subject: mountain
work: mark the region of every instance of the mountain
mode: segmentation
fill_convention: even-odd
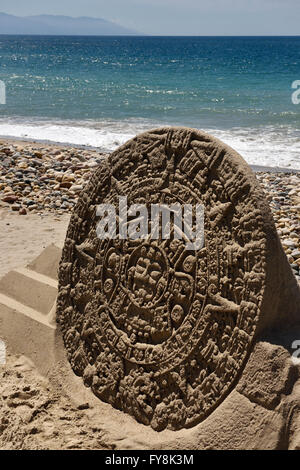
[[[10,34],[15,35],[19,34],[30,35],[139,35],[140,33],[136,31],[128,29],[120,25],[100,18],[80,17],[74,17],[50,15],[43,15],[20,17],[3,13],[0,13],[0,34]]]

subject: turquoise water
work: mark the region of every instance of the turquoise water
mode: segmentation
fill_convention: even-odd
[[[44,37],[0,36],[0,78],[6,85],[6,105],[0,105],[0,135],[6,135],[96,146],[105,149],[112,149],[139,131],[159,125],[186,125],[210,131],[240,151],[250,163],[300,167],[300,106],[292,103],[292,82],[300,79],[300,37]]]

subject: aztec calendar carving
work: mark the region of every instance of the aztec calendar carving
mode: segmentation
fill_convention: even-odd
[[[194,426],[206,418],[234,387],[251,349],[251,345],[261,313],[261,306],[265,285],[266,261],[266,235],[264,231],[264,214],[260,204],[261,192],[246,165],[239,155],[209,135],[195,130],[182,128],[166,128],[148,132],[136,137],[113,153],[96,170],[80,197],[70,222],[60,265],[57,315],[71,367],[97,397],[159,431],[166,428],[176,430]],[[137,204],[202,204],[204,208],[204,245],[197,250],[187,250],[183,241],[172,236],[168,239],[98,239],[96,231],[98,218],[96,209],[99,204],[114,204],[117,208],[120,195],[128,197],[128,205]]]

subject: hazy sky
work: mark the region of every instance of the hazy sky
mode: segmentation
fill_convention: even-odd
[[[0,11],[21,16],[40,14],[51,14],[77,16],[88,16],[108,19],[148,34],[193,35],[300,35],[300,0],[53,0],[45,2],[38,0],[0,0]]]

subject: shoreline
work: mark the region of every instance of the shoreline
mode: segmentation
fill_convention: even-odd
[[[23,217],[33,219],[39,217],[51,223],[53,219],[58,220],[63,219],[71,213],[92,172],[108,154],[97,149],[79,148],[75,146],[65,146],[52,143],[47,145],[32,141],[0,140],[0,214],[2,219],[8,216],[15,221],[16,231]],[[300,281],[300,171],[282,168],[277,168],[258,166],[252,166],[256,176],[264,191],[272,213],[276,227],[284,249],[296,278]],[[9,244],[4,251],[3,257],[9,249]],[[23,239],[13,243],[24,243]],[[13,232],[9,230],[11,236],[15,238]],[[5,228],[3,232],[5,238]]]
[[[0,146],[3,143],[7,143],[13,145],[25,145],[23,146],[38,145],[47,147],[70,148],[85,150],[93,150],[98,151],[102,153],[111,153],[109,152],[103,152],[101,148],[99,147],[83,145],[72,144],[67,142],[65,143],[58,142],[47,140],[32,139],[30,138],[26,139],[26,138],[11,137],[1,136],[0,134]]]
[[[273,173],[279,173],[300,174],[300,170],[298,169],[287,168],[281,167],[275,167],[263,166],[253,165],[249,164],[250,168],[256,173],[266,172]]]
[[[69,149],[76,149],[88,151],[94,151],[104,155],[109,154],[113,152],[113,150],[109,151],[104,151],[101,147],[73,144],[67,142],[65,143],[57,142],[48,140],[30,139],[14,137],[8,137],[0,135],[0,146],[6,143],[12,145],[18,145],[31,146],[36,145],[54,148]],[[275,166],[276,167],[251,164],[247,163],[250,167],[255,173],[260,172],[269,172],[273,173],[277,172],[284,173],[300,173],[300,169],[283,167]]]

